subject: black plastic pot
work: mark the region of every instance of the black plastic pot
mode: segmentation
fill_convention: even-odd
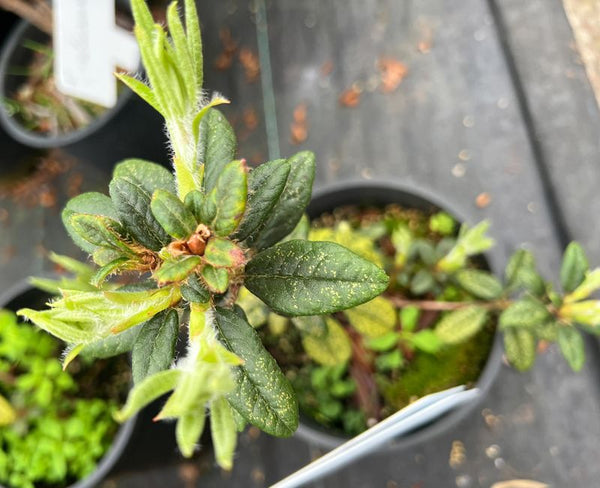
[[[17,141],[29,147],[46,149],[60,147],[69,155],[108,169],[122,159],[134,157],[152,160],[160,163],[169,161],[162,117],[129,89],[124,87],[115,106],[107,110],[85,127],[72,132],[55,136],[50,136],[25,129],[18,120],[11,116],[4,105],[0,103],[0,123],[6,132]],[[33,52],[23,46],[23,41],[29,39],[43,44],[49,42],[49,36],[26,21],[21,21],[13,30],[5,42],[0,58],[0,99],[9,98],[22,81],[23,77],[9,74],[10,68],[28,66]]]
[[[136,422],[136,417],[133,417],[121,426],[114,437],[112,445],[97,465],[95,470],[87,477],[72,484],[68,488],[93,488],[99,485],[101,481],[110,471],[119,459],[128,443],[134,429]],[[46,293],[32,287],[28,283],[24,282],[0,294],[0,308],[15,311],[21,308],[28,307],[36,309],[41,309],[45,307],[47,302],[51,297]]]
[[[314,218],[341,206],[350,205],[382,207],[389,204],[398,204],[404,207],[427,211],[442,209],[454,216],[457,221],[464,222],[464,218],[449,205],[427,191],[410,186],[382,181],[367,180],[345,182],[324,187],[317,190],[307,210],[309,217]],[[481,373],[476,385],[480,392],[477,400],[457,408],[425,426],[392,441],[389,447],[402,448],[421,443],[440,435],[451,428],[472,412],[490,388],[500,369],[503,350],[500,334],[496,332],[493,345],[486,364]],[[336,434],[301,414],[301,422],[296,434],[299,438],[326,449],[335,448],[349,439]],[[501,266],[500,256],[492,251],[484,256],[490,269],[497,273]]]

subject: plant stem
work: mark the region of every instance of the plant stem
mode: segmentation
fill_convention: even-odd
[[[407,299],[391,296],[385,297],[396,306],[400,308],[408,306],[413,306],[422,310],[437,311],[449,311],[456,310],[471,306],[477,306],[489,310],[504,310],[510,306],[513,302],[509,300],[504,299],[487,302],[479,301],[448,302],[432,300],[425,300]]]

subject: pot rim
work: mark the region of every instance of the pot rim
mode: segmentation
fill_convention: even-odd
[[[124,87],[123,91],[118,97],[117,102],[114,107],[108,108],[85,127],[67,133],[54,136],[46,136],[26,129],[8,113],[4,103],[0,103],[0,123],[7,133],[20,143],[31,147],[43,149],[66,146],[78,142],[96,132],[109,122],[123,107],[134,94],[128,87]],[[5,85],[6,73],[9,67],[10,58],[17,49],[22,48],[22,40],[28,29],[38,29],[26,20],[21,20],[11,31],[0,54],[0,99],[8,98]]]
[[[482,402],[498,375],[501,367],[503,354],[502,337],[497,327],[489,355],[476,383],[479,393],[474,401],[460,406],[443,415],[438,419],[414,432],[396,438],[380,449],[389,449],[396,450],[403,449],[424,443],[441,435],[470,415]],[[430,203],[434,206],[451,214],[460,222],[470,222],[453,206],[448,204],[435,193],[412,183],[405,183],[386,180],[369,179],[371,180],[348,180],[320,186],[314,191],[310,206],[314,202],[325,198],[329,195],[344,192],[358,192],[362,189],[376,189],[385,192],[402,193]],[[305,441],[316,444],[320,447],[327,449],[333,449],[350,439],[333,433],[313,420],[301,414],[300,423],[295,435]],[[497,248],[493,248],[484,253],[494,275],[499,275],[501,257]]]
[[[98,462],[94,471],[84,478],[68,486],[67,488],[92,488],[98,485],[103,478],[108,474],[120,458],[126,447],[131,437],[137,421],[137,416],[134,416],[121,425],[118,429],[109,448]],[[28,291],[36,289],[26,280],[22,280],[15,285],[0,293],[0,309],[3,308],[14,299]],[[49,274],[45,277],[56,277],[56,275]]]

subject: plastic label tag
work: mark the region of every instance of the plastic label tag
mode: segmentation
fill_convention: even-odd
[[[133,35],[115,25],[115,7],[114,0],[53,0],[53,26],[54,69],[57,88],[65,94],[107,107],[113,107],[117,100],[117,81],[113,74],[117,66],[128,71],[138,70],[140,57],[136,42]]]

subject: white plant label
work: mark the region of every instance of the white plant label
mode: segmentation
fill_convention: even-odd
[[[54,69],[57,88],[65,94],[92,102],[108,108],[115,106],[117,99],[117,81],[113,74],[117,66],[128,71],[138,70],[140,57],[135,38],[129,32],[115,25],[115,0],[53,0],[53,27]]]

